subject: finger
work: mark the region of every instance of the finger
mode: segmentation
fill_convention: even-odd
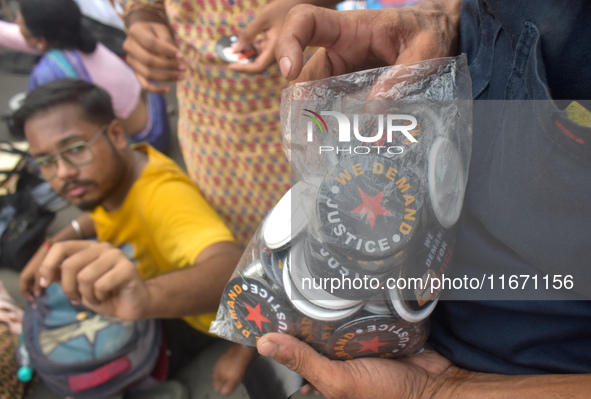
[[[325,48],[319,48],[308,61],[305,67],[296,79],[291,82],[293,84],[323,79],[329,77],[337,75],[335,67],[331,61]],[[280,60],[280,65],[284,60]]]
[[[41,264],[38,271],[39,279],[39,283],[41,287],[45,288],[49,286],[51,282],[58,281],[58,278],[62,262],[68,257],[89,247],[96,244],[97,242],[81,240],[75,241],[66,241],[53,244],[47,255]]]
[[[140,75],[148,80],[167,81],[176,81],[184,77],[184,72],[179,70],[176,68],[155,68],[150,66],[145,62],[134,57],[130,56],[127,61],[129,65],[133,68],[136,74]]]
[[[128,259],[123,256],[118,258],[114,265],[94,283],[94,296],[96,299],[96,303],[100,303],[111,297],[113,293],[119,291],[124,288],[133,288],[133,283],[142,283],[143,281],[135,265]]]
[[[173,59],[182,59],[182,54],[177,47],[167,26],[163,24],[155,23],[136,23],[131,26],[128,33],[130,39],[137,42],[142,47],[151,54],[158,55],[162,57]]]
[[[143,77],[137,74],[136,73],[136,77],[137,77],[140,84],[144,90],[151,92],[162,94],[168,93],[171,90],[169,86],[165,84],[156,84],[149,81]]]
[[[340,23],[342,18],[343,13],[315,7],[308,5],[299,5],[291,9],[287,17],[275,48],[275,57],[279,62],[282,74],[289,80],[294,80],[301,72],[303,65],[303,52],[307,46],[314,46],[325,47],[332,46],[339,38],[341,31]]]
[[[19,289],[22,295],[30,302],[34,300],[35,284],[35,273],[21,273],[19,280]]]
[[[271,65],[275,62],[274,53],[272,44],[268,45],[252,63],[244,64],[230,64],[229,69],[233,71],[244,73],[257,74],[262,73]]]
[[[276,361],[286,366],[296,372],[322,392],[329,387],[330,381],[338,381],[337,371],[330,360],[322,356],[312,348],[296,338],[286,334],[272,333],[264,336],[260,339],[257,345],[257,349],[261,355],[272,358]]]
[[[300,388],[300,393],[304,395],[307,395],[311,393],[312,392],[312,388],[310,384],[307,384]]]
[[[251,21],[243,31],[239,33],[237,41],[233,44],[232,49],[237,52],[241,51],[250,44],[254,44],[253,43],[255,39],[258,34],[270,28],[270,21],[266,13],[264,13],[262,9],[258,17]]]
[[[126,60],[134,60],[150,68],[157,68],[169,70],[179,71],[184,69],[184,64],[181,64],[179,60],[175,58],[169,58],[157,55],[142,47],[136,42],[132,41],[128,38],[124,43],[123,46],[128,55]]]
[[[76,303],[80,302],[82,298],[79,282],[79,275],[86,269],[92,267],[96,267],[95,261],[100,257],[102,253],[110,247],[110,245],[104,243],[100,243],[93,242],[94,245],[91,245],[69,256],[62,261],[61,268],[61,277],[60,281],[62,289],[68,298]]]
[[[124,254],[119,250],[110,246],[104,250],[101,250],[100,254],[83,269],[77,274],[77,280],[78,290],[84,300],[92,304],[97,304],[104,298],[99,298],[96,294],[95,286],[99,279],[118,265],[121,258],[126,259]]]

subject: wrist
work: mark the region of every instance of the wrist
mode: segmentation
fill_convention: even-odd
[[[426,391],[427,393],[424,397],[432,399],[457,399],[461,397],[461,388],[464,382],[468,380],[474,373],[451,365],[444,373],[431,378]]]

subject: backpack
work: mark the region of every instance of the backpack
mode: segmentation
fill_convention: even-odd
[[[66,202],[52,190],[50,184],[37,176],[29,160],[29,156],[18,143],[0,141],[0,265],[8,267],[20,272],[43,242],[46,236],[45,231],[54,218],[56,211]]]
[[[155,319],[135,321],[128,321],[95,313],[82,305],[72,305],[58,284],[52,283],[35,301],[35,309],[30,303],[27,307],[23,322],[24,341],[30,357],[31,365],[48,388],[58,395],[82,399],[113,396],[129,388],[144,389],[154,386],[160,378],[153,376],[153,370],[162,374],[162,364],[167,362],[159,322]]]

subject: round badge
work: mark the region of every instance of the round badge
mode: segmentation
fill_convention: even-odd
[[[319,352],[322,353],[326,352],[326,344],[338,326],[336,322],[328,322],[320,321],[306,317],[302,317],[299,330],[295,335],[298,338],[314,348]]]
[[[289,260],[289,249],[278,251],[273,251],[263,244],[263,248],[261,250],[261,263],[269,281],[281,287],[283,286],[283,269],[286,267]]]
[[[306,192],[310,187],[302,181],[297,183],[283,196],[265,219],[262,230],[263,238],[267,248],[274,251],[284,249],[289,246],[292,240],[304,230],[308,222],[308,218],[305,206],[305,198]]]
[[[262,335],[272,332],[294,333],[296,315],[281,296],[262,280],[248,277],[236,277],[229,282],[225,288],[222,300],[234,328],[250,346],[256,346],[256,342]]]
[[[232,46],[238,39],[238,37],[234,35],[230,36],[224,37],[217,42],[215,48],[217,53],[221,59],[228,63],[248,64],[254,61],[258,55],[256,49],[251,45],[247,46],[243,51],[237,53],[232,50]]]
[[[441,225],[446,228],[452,227],[457,221],[460,215],[462,207],[465,188],[464,174],[461,159],[454,144],[449,140],[442,137],[438,137],[431,148],[429,155],[428,170],[429,194],[432,207],[436,217]]]
[[[453,255],[455,240],[455,228],[450,229],[446,229],[435,223],[435,226],[425,230],[422,234],[417,233],[416,239],[412,248],[408,252],[412,254],[405,262],[400,275],[404,281],[410,282],[421,280],[421,286],[411,286],[410,284],[399,291],[400,299],[404,300],[407,308],[412,311],[420,311],[430,306],[430,303],[438,297],[441,291],[437,286],[433,287],[430,282],[438,278],[447,271],[451,262]]]
[[[340,280],[320,279],[314,278],[310,272],[304,255],[305,241],[301,240],[292,247],[290,254],[289,271],[292,282],[296,289],[303,297],[313,304],[326,309],[337,310],[347,309],[359,306],[363,302],[359,299],[355,300],[342,298],[335,291],[335,284],[339,284],[338,291],[347,291],[347,288],[341,289],[340,284],[346,280]],[[362,289],[359,289],[361,297],[368,298],[374,295],[373,293],[369,294]],[[352,286],[348,288],[355,290]]]
[[[363,304],[361,303],[354,307],[340,310],[328,309],[315,305],[306,299],[293,285],[288,268],[284,268],[283,279],[285,292],[291,303],[296,310],[304,316],[316,320],[329,322],[342,320],[352,316],[358,312],[362,308]]]
[[[362,278],[366,276],[369,278],[387,276],[398,270],[404,258],[400,252],[393,257],[388,259],[368,261],[355,259],[350,257],[340,255],[334,251],[331,251],[323,245],[312,239],[306,240],[305,254],[308,265],[312,274],[322,277],[337,277],[344,276]]]
[[[324,281],[328,279],[333,294],[341,298],[352,300],[366,300],[372,297],[382,290],[383,284],[392,273],[376,274],[359,273],[353,270],[351,263],[357,263],[347,258],[345,262],[335,257],[324,248],[317,243],[310,240],[304,243],[304,259],[309,271],[310,275],[318,281]]]
[[[401,317],[403,319],[409,322],[416,323],[423,321],[432,313],[439,299],[439,291],[428,297],[429,299],[421,305],[419,310],[412,309],[412,301],[405,300],[401,292],[401,288],[397,286],[388,290],[388,294],[390,299],[390,303],[393,309],[394,313]],[[426,285],[423,289],[424,293],[430,293],[430,285]],[[408,281],[403,279],[399,279],[396,281]]]
[[[422,205],[421,180],[412,173],[391,160],[382,157],[368,155],[351,157],[340,162],[330,174],[326,176],[321,185],[317,198],[318,216],[323,242],[336,251],[354,259],[367,260],[376,260],[390,258],[400,251],[411,238],[417,225]]]
[[[389,307],[388,306],[386,301],[381,301],[377,302],[373,301],[368,301],[363,308],[364,312],[366,312],[372,315],[392,315],[392,313]]]
[[[367,316],[352,321],[337,329],[327,344],[329,357],[340,360],[348,360],[356,358],[369,357],[394,358],[414,353],[420,350],[426,341],[428,334],[426,323],[416,324],[409,323],[392,316]]]

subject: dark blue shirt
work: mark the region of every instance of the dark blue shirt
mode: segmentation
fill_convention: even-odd
[[[570,301],[530,300],[479,300],[478,294],[464,301],[440,301],[432,317],[430,342],[436,350],[457,365],[471,370],[507,374],[568,373],[591,373],[591,300],[591,214],[591,129],[574,124],[562,110],[573,100],[591,100],[591,3],[587,0],[464,0],[461,24],[460,49],[468,54],[475,98],[473,152],[463,213],[459,225],[453,269],[456,276],[468,276],[524,274],[574,274],[576,289],[567,294]],[[590,109],[591,102],[580,101]]]

